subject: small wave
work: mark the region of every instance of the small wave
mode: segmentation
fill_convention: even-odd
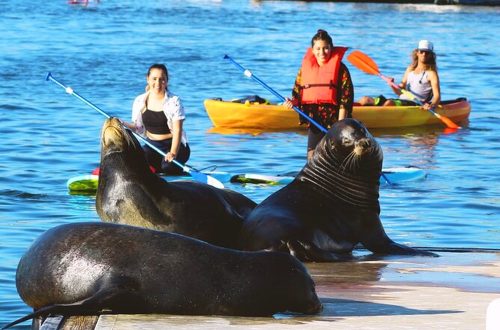
[[[44,199],[49,195],[45,194],[38,194],[12,189],[5,189],[0,191],[0,196],[18,197],[19,198],[24,199],[39,200]]]
[[[11,104],[0,104],[0,109],[7,110],[29,110],[27,111],[35,110],[35,108],[28,107],[19,105]]]

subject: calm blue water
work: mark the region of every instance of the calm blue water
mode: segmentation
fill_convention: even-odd
[[[15,272],[19,258],[36,237],[53,226],[80,221],[99,221],[92,197],[70,196],[64,184],[69,177],[89,172],[99,164],[99,133],[104,117],[45,79],[47,71],[110,114],[129,119],[132,99],[144,89],[146,68],[154,62],[165,62],[170,69],[170,88],[182,97],[189,117],[185,124],[192,148],[191,165],[200,168],[216,165],[218,170],[240,173],[251,172],[275,174],[299,170],[304,165],[306,136],[295,132],[236,135],[210,133],[211,124],[201,102],[210,97],[233,98],[251,94],[272,98],[262,87],[247,79],[233,66],[221,59],[226,52],[283,95],[288,95],[305,49],[318,27],[333,33],[335,43],[360,49],[375,58],[382,73],[400,78],[409,60],[409,52],[421,38],[431,39],[437,49],[443,99],[468,96],[473,106],[469,127],[454,134],[443,134],[441,127],[418,130],[372,132],[384,148],[384,167],[415,165],[429,172],[425,180],[381,190],[382,221],[388,234],[397,241],[415,246],[500,248],[499,129],[498,99],[500,59],[498,8],[449,6],[372,4],[186,0],[180,1],[104,1],[91,8],[73,7],[63,1],[33,1],[8,0],[0,2],[0,114],[1,118],[0,211],[0,325],[26,314],[30,310],[18,297],[15,287]],[[350,66],[357,96],[382,93],[390,94],[390,89],[377,77],[367,75]],[[259,202],[278,187],[245,186],[230,186]],[[412,21],[416,28],[407,28]]]

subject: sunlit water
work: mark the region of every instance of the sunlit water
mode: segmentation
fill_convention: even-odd
[[[59,224],[83,221],[99,221],[92,197],[68,195],[65,183],[69,177],[90,172],[99,162],[99,133],[104,117],[44,78],[48,71],[108,113],[129,119],[132,99],[144,89],[146,68],[154,62],[165,62],[170,69],[170,88],[182,97],[189,116],[185,124],[192,149],[191,165],[199,169],[211,166],[233,173],[255,173],[276,174],[297,171],[304,165],[306,136],[299,132],[224,135],[209,132],[212,126],[202,105],[204,99],[214,97],[228,99],[254,94],[273,99],[271,95],[224,60],[226,52],[283,95],[289,94],[305,48],[318,27],[331,31],[335,44],[360,49],[374,58],[382,73],[400,78],[409,60],[409,54],[420,38],[433,40],[438,56],[443,98],[448,99],[464,96],[471,100],[473,108],[469,126],[453,134],[444,134],[440,126],[425,129],[373,132],[384,149],[384,167],[417,165],[428,172],[426,180],[381,189],[381,218],[390,238],[414,246],[500,248],[499,203],[499,152],[498,77],[500,56],[498,8],[492,7],[328,3],[228,1],[105,1],[88,8],[68,5],[65,1],[31,1],[7,0],[0,3],[0,113],[1,117],[0,208],[0,326],[31,311],[18,297],[15,286],[15,272],[19,259],[30,244],[44,231]],[[349,66],[355,85],[356,96],[383,93],[390,96],[390,89],[377,76],[369,76]],[[234,189],[259,202],[276,190],[277,186],[231,185]]]

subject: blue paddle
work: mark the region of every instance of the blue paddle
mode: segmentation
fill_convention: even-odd
[[[282,101],[286,101],[286,99],[281,95],[252,73],[250,70],[246,69],[234,60],[227,54],[223,58],[228,60],[241,70],[245,76],[251,78],[260,84],[278,98]],[[297,107],[293,105],[293,109],[302,116],[317,127],[321,131],[326,134],[328,130],[315,121],[315,120],[308,116]],[[391,183],[385,174],[381,171],[381,175],[388,184],[392,184]]]
[[[218,188],[224,188],[224,185],[220,181],[213,177],[197,171],[193,168],[179,162],[174,159],[172,162],[176,165],[183,169],[184,172],[188,173],[192,176],[194,180],[199,182],[208,184]],[[92,103],[77,93],[73,91],[71,87],[64,85],[53,77],[49,71],[46,77],[46,81],[51,81],[63,88],[69,94],[74,96],[91,107],[92,108],[108,118],[110,118],[110,116],[102,110]],[[145,139],[141,136],[132,131],[135,137],[153,149],[165,158],[165,153],[150,143]]]

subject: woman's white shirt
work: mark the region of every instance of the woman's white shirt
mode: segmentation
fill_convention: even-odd
[[[184,120],[186,117],[184,108],[180,99],[178,96],[166,90],[165,98],[163,102],[162,107],[164,113],[167,119],[167,123],[170,130],[173,130],[173,122],[177,120]],[[136,132],[139,134],[144,135],[145,131],[144,125],[142,119],[142,113],[146,106],[146,102],[149,92],[147,92],[136,97],[133,103],[132,108],[132,121],[136,128]],[[187,138],[184,128],[182,132],[181,142],[185,145],[187,144]]]

